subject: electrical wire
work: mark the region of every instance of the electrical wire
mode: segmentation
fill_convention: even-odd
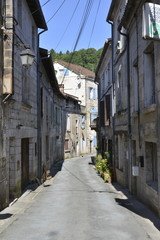
[[[61,4],[57,10],[47,22],[48,23],[51,21],[61,8],[65,2],[67,0],[64,0]]]
[[[55,50],[56,50],[63,38],[72,20],[74,16],[80,2],[80,0],[78,0],[78,1],[75,8],[69,21],[65,30],[60,39],[55,48]]]
[[[100,7],[101,0],[99,0],[98,7],[96,13],[94,22],[91,33],[88,45],[88,49],[90,46],[90,45],[92,37],[94,30],[97,18]]]
[[[33,14],[37,12],[38,11],[47,4],[51,1],[53,0],[47,0],[41,7],[37,9],[33,12],[31,13]]]
[[[87,0],[83,14],[82,19],[80,25],[80,29],[79,29],[77,37],[73,48],[69,63],[68,64],[67,68],[69,68],[71,62],[73,58],[75,50],[77,46],[83,31],[89,17],[93,4],[93,1],[95,0]],[[62,84],[64,80],[64,78],[65,77],[64,75],[61,83]]]

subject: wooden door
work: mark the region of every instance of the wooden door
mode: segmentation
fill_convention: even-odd
[[[22,191],[29,183],[29,138],[25,138],[21,140],[21,185]]]

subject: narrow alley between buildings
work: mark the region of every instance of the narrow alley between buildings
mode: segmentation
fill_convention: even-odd
[[[141,240],[152,239],[156,240],[160,239],[160,220],[145,206],[128,193],[117,184],[113,184],[104,183],[102,179],[98,176],[92,164],[89,156],[69,159],[64,161],[62,168],[52,179],[48,180],[34,191],[27,191],[11,206],[0,212],[0,239],[3,240],[54,240],[102,240],[106,239],[115,240]]]

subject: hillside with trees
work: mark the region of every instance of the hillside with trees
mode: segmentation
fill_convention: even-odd
[[[57,60],[61,60],[72,63],[78,65],[82,66],[94,72],[95,72],[97,65],[99,61],[102,50],[102,48],[98,50],[97,50],[93,48],[90,48],[86,49],[82,49],[73,53],[68,51],[65,52],[67,53],[62,53],[61,51],[58,53],[56,53],[52,48],[50,52],[52,57],[53,61]]]

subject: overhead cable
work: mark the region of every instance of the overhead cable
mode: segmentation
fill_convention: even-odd
[[[88,45],[88,49],[89,48],[91,41],[94,30],[97,18],[100,6],[101,0],[99,0],[98,7],[96,13],[94,22],[91,33]]]
[[[32,14],[36,13],[38,11],[47,4],[51,1],[53,0],[47,0],[41,7],[32,12]]]
[[[91,9],[93,5],[93,0],[87,0],[84,11],[81,22],[79,31],[74,45],[70,59],[70,60],[68,64],[68,69],[69,67],[69,66],[73,58],[75,50],[77,46],[83,31],[86,24],[91,11]],[[62,84],[64,80],[64,76],[61,83]]]
[[[63,38],[72,20],[77,9],[80,2],[80,0],[78,0],[78,1],[75,8],[69,21],[66,28],[59,41],[55,48],[55,50],[56,50]]]
[[[58,12],[65,2],[67,0],[64,0],[61,4],[57,10],[47,22],[48,23],[51,21]]]

